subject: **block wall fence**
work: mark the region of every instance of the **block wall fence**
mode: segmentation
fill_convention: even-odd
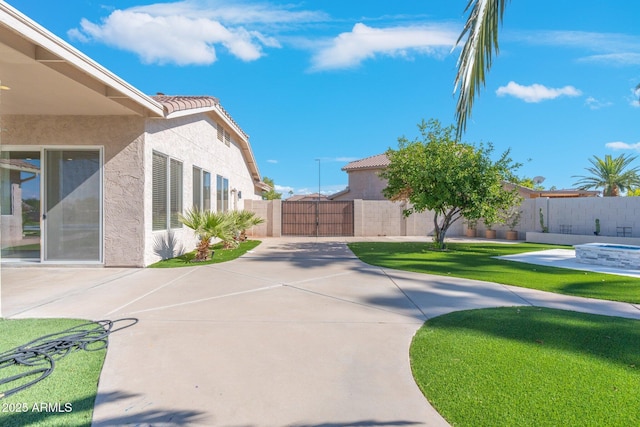
[[[547,239],[559,234],[565,236],[560,240],[567,241],[570,235],[575,235],[578,244],[584,241],[612,241],[622,241],[617,237],[626,237],[621,240],[633,244],[640,241],[640,197],[591,197],[587,198],[566,198],[562,199],[546,198],[526,199],[520,206],[521,215],[519,225],[515,228],[521,240],[527,239],[527,233],[546,235]],[[406,205],[390,201],[366,200],[354,200],[354,233],[355,237],[380,236],[424,236],[433,234],[433,212],[425,212],[404,217],[402,213]],[[260,217],[266,219],[264,223],[247,232],[252,237],[281,236],[281,200],[245,200],[245,209],[255,212]],[[447,233],[448,237],[458,237],[465,236],[466,226],[460,219],[454,223]],[[498,238],[506,238],[507,227],[503,225],[494,225]],[[477,226],[477,236],[484,236],[485,226],[480,221]],[[540,222],[540,209],[542,209],[544,224],[548,232],[543,234]],[[596,218],[600,220],[600,236],[594,235]]]

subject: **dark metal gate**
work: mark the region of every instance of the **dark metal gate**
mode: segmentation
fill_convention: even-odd
[[[282,204],[282,236],[354,236],[354,212],[353,201],[284,201]]]

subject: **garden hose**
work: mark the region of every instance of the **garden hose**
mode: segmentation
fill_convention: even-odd
[[[53,372],[56,361],[77,350],[94,351],[105,349],[108,345],[108,336],[112,333],[134,325],[139,321],[135,318],[125,318],[113,321],[106,320],[84,323],[63,331],[42,336],[25,344],[0,354],[0,400],[27,388],[46,378]],[[2,370],[14,366],[25,367],[26,371],[13,375],[4,377]],[[4,391],[1,389],[8,384],[14,387]],[[116,323],[126,322],[123,326],[115,328]]]

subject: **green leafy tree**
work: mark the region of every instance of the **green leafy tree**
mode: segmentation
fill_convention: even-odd
[[[437,120],[429,120],[418,125],[422,137],[409,142],[405,137],[399,138],[399,146],[397,150],[390,149],[386,152],[391,162],[381,176],[388,180],[388,185],[383,191],[384,196],[395,201],[409,201],[410,207],[404,211],[405,216],[426,210],[434,210],[434,242],[438,248],[445,249],[445,234],[453,223],[463,217],[473,222],[483,218],[486,223],[497,223],[501,212],[507,210],[518,202],[517,189],[507,191],[503,186],[503,182],[513,182],[517,179],[512,173],[521,165],[513,162],[509,156],[509,151],[504,152],[496,162],[491,160],[493,149],[491,145],[478,147],[468,144],[457,142],[453,126],[443,128]]]
[[[622,154],[614,159],[611,155],[605,155],[604,159],[594,155],[589,161],[593,166],[585,168],[590,174],[589,176],[572,176],[575,178],[581,178],[573,185],[584,191],[592,188],[599,189],[601,188],[605,197],[619,196],[621,191],[629,190],[640,185],[639,167],[628,169],[630,165],[638,156],[634,156]]]
[[[262,196],[263,200],[272,200],[281,199],[282,197],[282,193],[276,192],[275,189],[275,185],[274,180],[265,176],[262,181],[268,185],[272,188],[268,191],[263,191]]]
[[[544,190],[544,186],[540,183],[534,182],[533,178],[527,177],[521,177],[523,178],[518,178],[518,180],[516,183],[524,187],[529,188],[535,190]]]

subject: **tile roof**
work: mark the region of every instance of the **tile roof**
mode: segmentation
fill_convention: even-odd
[[[160,94],[150,97],[163,105],[167,116],[175,112],[201,108],[213,107],[217,107],[224,115],[237,129],[241,135],[247,139],[249,139],[249,137],[242,129],[239,125],[221,105],[218,98],[211,96],[191,96],[179,95],[172,96]]]
[[[158,95],[150,97],[162,104],[168,115],[178,111],[200,108],[213,107],[219,104],[219,100],[217,98],[210,96],[170,96],[159,94]]]
[[[383,168],[387,167],[390,163],[386,153],[383,153],[348,163],[348,164],[341,169],[344,171],[363,169],[376,169]]]
[[[321,200],[325,201],[329,199],[326,195],[322,195],[318,196],[318,193],[310,193],[312,194],[298,195],[294,195],[286,199],[285,201],[316,201]]]

